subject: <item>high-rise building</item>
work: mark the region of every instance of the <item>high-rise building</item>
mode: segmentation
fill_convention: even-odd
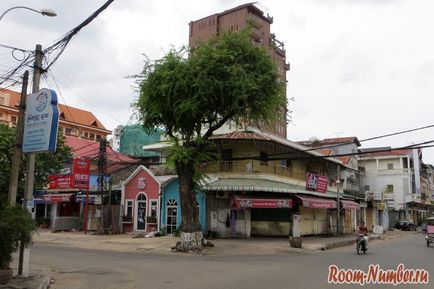
[[[236,32],[250,26],[252,39],[255,44],[264,46],[269,51],[272,58],[276,64],[282,81],[286,87],[286,73],[289,69],[289,64],[286,63],[286,53],[284,47],[284,43],[276,39],[275,35],[270,32],[270,27],[273,22],[273,18],[267,15],[252,3],[247,3],[225,11],[211,15],[189,23],[189,47],[196,47],[200,42],[205,42],[220,32],[227,31],[232,31]],[[268,125],[262,123],[257,125],[261,129],[284,138],[286,138],[287,112],[287,108],[282,108],[275,122]],[[286,88],[285,90],[285,100],[286,98]]]

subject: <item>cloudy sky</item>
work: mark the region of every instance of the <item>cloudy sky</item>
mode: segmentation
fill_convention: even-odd
[[[263,0],[258,5],[273,17],[272,31],[285,44],[288,62],[292,65],[288,75],[288,98],[294,98],[289,103],[293,121],[288,126],[288,139],[295,140],[349,136],[356,136],[361,139],[434,124],[434,40],[433,36],[434,18],[434,1],[426,0],[411,1],[405,0]],[[92,111],[109,129],[127,123],[132,112],[130,106],[136,96],[132,81],[126,76],[140,72],[145,54],[151,59],[158,59],[173,46],[179,47],[188,43],[188,22],[245,3],[241,1],[194,1],[116,0],[104,13],[84,29],[73,39],[52,69],[52,74],[43,85],[52,88],[55,80],[63,97],[59,102]],[[26,10],[15,10],[8,13],[0,23],[0,43],[26,49],[33,49],[36,43],[49,46],[82,21],[103,4],[105,0],[0,0],[0,13],[13,6],[24,5],[37,9],[48,8],[55,10],[59,16],[54,18],[44,17]],[[397,147],[434,139],[434,128],[364,143],[362,147],[385,146]],[[4,49],[0,49],[0,69],[5,69],[14,64],[11,53]],[[424,162],[434,163],[434,148],[424,149]]]

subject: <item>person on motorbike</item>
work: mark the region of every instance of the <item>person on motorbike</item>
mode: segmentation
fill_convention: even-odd
[[[357,232],[358,234],[363,235],[363,237],[365,244],[365,248],[368,249],[368,231],[367,227],[366,227],[364,222],[362,221],[359,226]]]

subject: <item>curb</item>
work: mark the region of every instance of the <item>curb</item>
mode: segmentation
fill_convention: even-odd
[[[355,240],[342,240],[344,241],[340,241],[329,243],[326,244],[325,249],[331,249],[339,247],[342,247],[354,244],[355,242]],[[369,236],[369,241],[377,240],[380,239],[380,236],[376,235],[377,236]]]
[[[45,289],[49,288],[49,287],[51,283],[51,277],[45,276],[43,279],[42,283],[38,286],[38,289]]]

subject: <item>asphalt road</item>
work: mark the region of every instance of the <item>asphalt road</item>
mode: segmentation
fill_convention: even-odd
[[[381,269],[392,269],[403,263],[406,268],[427,270],[430,274],[434,274],[434,247],[428,249],[421,234],[412,234],[401,238],[387,241],[370,242],[370,249],[367,255],[356,255],[354,246],[350,246],[324,251],[309,253],[291,253],[276,255],[257,255],[221,257],[178,254],[170,255],[157,255],[144,252],[130,253],[121,253],[87,250],[44,244],[32,246],[31,255],[32,268],[41,270],[55,279],[55,283],[50,287],[59,289],[88,288],[98,289],[141,288],[161,288],[192,289],[196,288],[229,289],[253,289],[342,288],[434,288],[434,280],[428,284],[382,285],[368,283],[363,286],[355,284],[327,284],[329,265],[336,265],[342,269],[359,269],[367,273],[370,264],[378,264]]]

